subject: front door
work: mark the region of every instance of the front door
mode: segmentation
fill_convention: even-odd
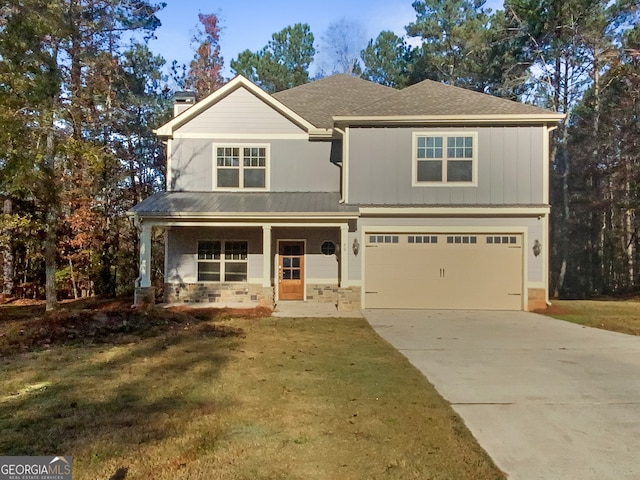
[[[281,241],[279,244],[279,264],[278,268],[279,282],[278,292],[279,300],[304,300],[304,242],[300,241]]]

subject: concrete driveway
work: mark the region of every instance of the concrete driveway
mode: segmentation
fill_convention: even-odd
[[[366,310],[364,315],[376,331],[410,360],[451,404],[483,447],[510,479],[598,479],[640,479],[640,338],[576,325],[525,312],[439,311],[420,310]]]

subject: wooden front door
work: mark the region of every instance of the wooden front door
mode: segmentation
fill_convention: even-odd
[[[279,300],[304,300],[304,242],[300,241],[281,241],[279,244],[279,263],[278,270],[279,284],[278,291]]]

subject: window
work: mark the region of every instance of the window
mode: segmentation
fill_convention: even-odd
[[[486,243],[489,244],[516,244],[517,242],[517,237],[513,236],[487,236],[486,239]]]
[[[447,239],[447,243],[450,244],[476,244],[477,242],[477,237],[475,236],[460,235],[458,236],[448,236]]]
[[[439,241],[437,236],[426,236],[417,235],[419,236],[411,235],[409,236],[408,237],[408,243],[411,244],[435,244]]]
[[[399,237],[395,235],[371,235],[369,238],[369,243],[373,244],[374,243],[392,243],[396,244],[399,243]]]
[[[230,145],[216,147],[216,186],[219,188],[240,189],[267,189],[267,167],[268,147],[255,145]]]
[[[418,133],[414,134],[414,171],[413,185],[455,184],[466,185],[475,183],[477,135],[474,131],[470,133],[453,133],[431,134]]]
[[[230,282],[247,282],[247,270],[248,242],[244,241],[198,241],[198,248],[197,259],[198,267],[198,282],[217,282],[221,281]]]
[[[336,252],[336,246],[333,242],[329,241],[326,241],[322,243],[321,248],[321,252],[325,255],[334,255]]]

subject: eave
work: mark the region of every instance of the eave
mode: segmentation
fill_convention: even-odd
[[[390,116],[333,116],[335,126],[399,126],[422,125],[515,125],[538,124],[557,124],[566,118],[566,114],[552,113],[544,114],[493,114],[471,115],[432,115],[406,116],[402,115]]]

